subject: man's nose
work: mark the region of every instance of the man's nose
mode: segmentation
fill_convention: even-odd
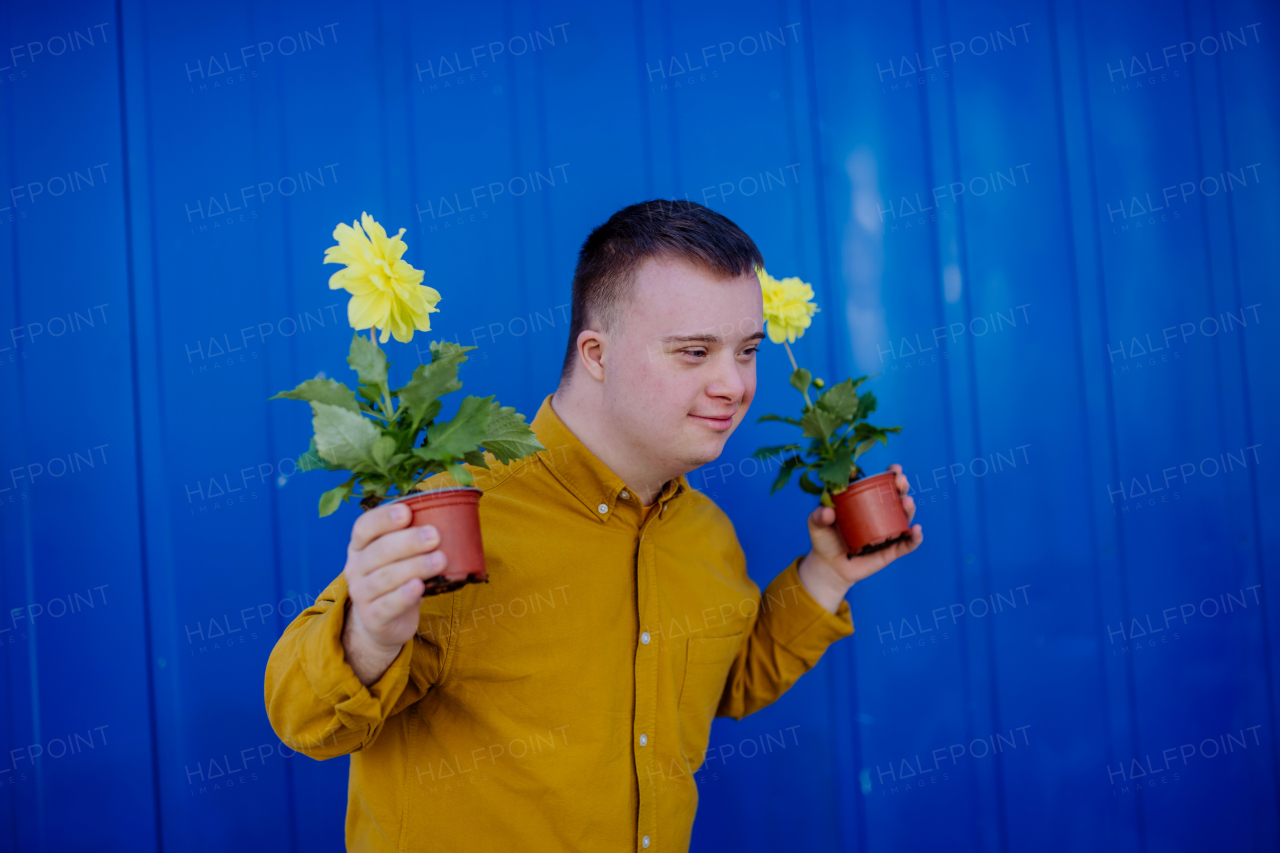
[[[717,370],[706,390],[709,396],[726,398],[736,403],[745,396],[747,384],[732,353],[728,352],[725,357],[717,358]]]

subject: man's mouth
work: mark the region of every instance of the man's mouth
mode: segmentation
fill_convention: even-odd
[[[729,415],[721,417],[712,417],[696,415],[691,413],[689,417],[696,421],[719,431],[726,431],[732,427],[733,423],[733,415]]]

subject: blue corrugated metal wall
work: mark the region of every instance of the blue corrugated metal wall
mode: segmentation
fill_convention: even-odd
[[[265,400],[319,370],[345,374],[344,294],[329,292],[321,259],[334,224],[368,211],[391,227],[408,226],[409,257],[444,295],[438,333],[478,347],[464,380],[531,414],[557,377],[575,249],[588,231],[620,206],[651,197],[690,197],[727,214],[756,238],[772,271],[812,280],[823,310],[799,351],[821,376],[873,373],[885,418],[906,428],[874,461],[905,463],[929,538],[923,550],[851,592],[857,630],[776,705],[740,723],[716,722],[694,841],[695,849],[1276,850],[1278,775],[1274,670],[1276,591],[1264,568],[1277,552],[1277,185],[1277,9],[1262,2],[1007,2],[596,4],[224,3],[212,8],[132,0],[0,7],[3,207],[0,379],[0,673],[0,846],[8,849],[331,850],[340,848],[347,761],[320,764],[281,749],[262,712],[262,668],[285,623],[340,571],[354,507],[318,520],[314,505],[328,475],[290,476],[310,431],[305,411]],[[802,493],[774,495],[747,455],[775,433],[748,425],[732,438],[721,461],[690,476],[732,516],[761,585],[805,546]],[[783,356],[765,349],[759,412],[791,404]],[[420,360],[416,345],[390,344],[401,369]]]

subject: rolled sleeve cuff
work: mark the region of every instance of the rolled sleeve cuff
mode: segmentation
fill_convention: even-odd
[[[343,726],[354,729],[377,725],[386,719],[408,683],[413,646],[412,642],[407,643],[380,679],[367,687],[363,685],[346,659],[342,639],[349,597],[344,583],[334,590],[335,600],[323,614],[313,619],[298,643],[302,668],[317,696],[334,707],[335,713]]]
[[[810,664],[815,664],[830,644],[853,633],[854,628],[848,603],[842,600],[835,614],[830,613],[810,595],[799,578],[798,569],[803,557],[798,557],[768,585],[763,596],[761,619],[773,640]]]

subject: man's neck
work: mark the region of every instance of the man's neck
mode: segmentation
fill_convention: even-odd
[[[567,427],[597,459],[624,482],[645,505],[652,505],[668,481],[681,472],[663,472],[645,464],[639,453],[618,438],[620,431],[606,423],[602,415],[602,408],[594,401],[582,400],[582,396],[562,386],[554,394],[551,401],[553,411]]]

